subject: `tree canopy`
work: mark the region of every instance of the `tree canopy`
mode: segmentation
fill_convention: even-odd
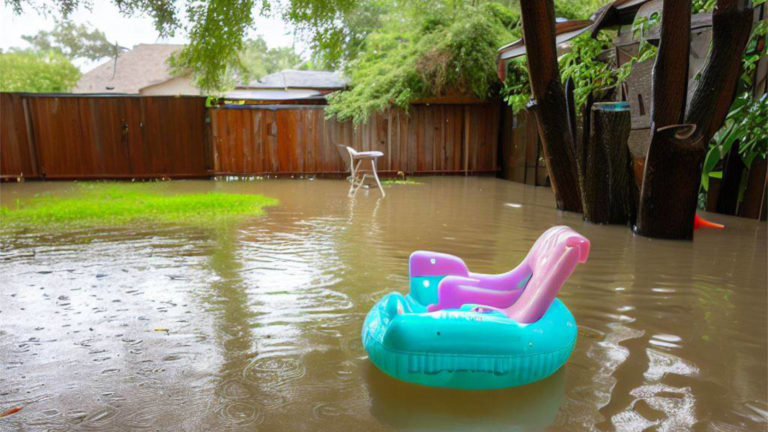
[[[40,31],[34,35],[26,35],[21,38],[30,44],[36,51],[55,51],[62,54],[70,60],[80,58],[94,61],[107,57],[114,56],[119,48],[116,44],[110,43],[103,32],[84,24],[77,24],[67,21],[58,21],[52,31]]]
[[[55,51],[14,50],[10,52],[0,53],[0,91],[17,92],[68,92],[74,87],[80,77],[80,71],[62,54]]]
[[[288,0],[285,4],[267,0],[208,0],[204,1],[192,0],[111,0],[124,16],[146,15],[152,18],[160,37],[171,36],[182,31],[190,38],[188,43],[177,58],[176,67],[192,70],[195,74],[198,87],[204,90],[221,90],[227,86],[228,71],[236,70],[239,65],[239,57],[244,47],[248,31],[254,28],[255,18],[260,15],[278,14],[288,21],[302,28],[319,29],[331,25],[357,4],[356,0]],[[41,4],[33,0],[4,0],[18,14],[30,8],[45,13],[58,13],[65,19],[78,8],[90,6],[89,0],[58,0]]]
[[[290,47],[268,48],[265,40],[261,36],[254,39],[250,39],[246,41],[239,57],[240,65],[237,73],[239,82],[246,83],[272,73],[287,69],[303,68],[305,61]]]
[[[396,18],[403,20],[407,14],[416,11],[432,12],[436,9],[472,7],[481,8],[484,4],[497,2],[458,0],[410,0],[289,0],[282,2],[271,0],[181,0],[112,0],[123,15],[128,16],[144,15],[151,17],[160,36],[165,37],[184,31],[190,40],[177,59],[177,67],[195,72],[197,86],[206,91],[222,90],[227,86],[229,73],[239,68],[243,49],[247,50],[246,41],[248,30],[254,29],[255,17],[262,15],[277,15],[294,25],[310,39],[315,53],[313,61],[322,67],[337,68],[352,61],[365,50],[365,41],[370,34],[392,24],[387,21],[393,18],[393,12],[402,11]],[[45,13],[58,13],[65,19],[78,8],[90,6],[89,0],[57,0],[42,4],[33,0],[4,0],[18,13],[30,8]],[[608,0],[561,0],[556,3],[559,16],[584,18]],[[512,0],[500,0],[498,4],[514,11],[518,4]],[[100,48],[85,46],[69,52],[87,53],[92,47],[97,53],[103,47],[99,41]],[[40,35],[41,44],[54,35]]]
[[[519,15],[498,3],[488,2],[476,6],[469,2],[458,2],[438,3],[423,8],[417,5],[391,12],[384,26],[366,36],[363,51],[346,65],[345,72],[350,80],[350,90],[330,95],[328,113],[340,119],[352,119],[357,123],[363,122],[374,112],[383,110],[393,105],[405,108],[415,98],[450,95],[472,96],[483,99],[491,96],[498,87],[495,59],[497,47],[519,36]]]

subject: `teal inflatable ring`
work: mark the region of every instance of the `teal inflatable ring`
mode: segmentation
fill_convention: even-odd
[[[518,323],[499,311],[469,304],[453,309],[431,312],[411,295],[391,293],[379,301],[367,315],[362,331],[362,342],[372,362],[381,370],[392,377],[421,385],[475,390],[503,388],[522,385],[543,379],[557,371],[569,358],[577,340],[577,327],[573,315],[559,299],[555,299],[541,318],[532,324]]]

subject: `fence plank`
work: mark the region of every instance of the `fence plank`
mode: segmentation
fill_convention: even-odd
[[[21,176],[29,178],[34,178],[38,176],[35,160],[34,149],[32,139],[26,118],[24,103],[21,96],[17,94],[0,93],[0,175],[15,176]]]

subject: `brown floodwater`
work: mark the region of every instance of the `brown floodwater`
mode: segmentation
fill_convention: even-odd
[[[707,216],[728,226],[725,230],[699,230],[694,242],[661,241],[634,236],[627,227],[586,225],[578,214],[556,212],[551,191],[491,178],[435,177],[419,179],[423,184],[390,186],[383,200],[375,190],[347,199],[345,182],[332,180],[180,181],[166,185],[171,192],[219,191],[266,194],[282,201],[264,215],[235,225],[197,226],[142,223],[117,228],[38,233],[0,232],[0,412],[16,407],[24,409],[0,420],[0,430],[262,430],[266,431],[385,430],[651,430],[764,431],[768,417],[768,339],[765,223],[718,215]],[[580,337],[568,363],[550,378],[528,386],[497,391],[475,392],[427,388],[399,382],[374,369],[361,345],[361,325],[370,307],[387,292],[407,290],[407,258],[417,248],[458,254],[477,272],[503,272],[515,266],[541,232],[555,224],[568,224],[593,242],[589,262],[578,267],[559,295],[576,316]],[[8,205],[41,192],[65,191],[71,183],[29,183],[0,185],[1,203]]]

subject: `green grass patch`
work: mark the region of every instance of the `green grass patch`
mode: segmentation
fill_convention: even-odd
[[[424,183],[411,179],[385,179],[381,180],[382,185],[421,185]]]
[[[262,214],[264,207],[278,205],[277,199],[259,195],[215,192],[180,194],[169,193],[164,183],[79,183],[71,191],[62,195],[45,194],[26,200],[19,200],[14,206],[0,207],[0,225],[8,227],[24,227],[28,226],[43,227],[68,226],[114,226],[139,221],[208,225],[213,222],[238,219]]]

